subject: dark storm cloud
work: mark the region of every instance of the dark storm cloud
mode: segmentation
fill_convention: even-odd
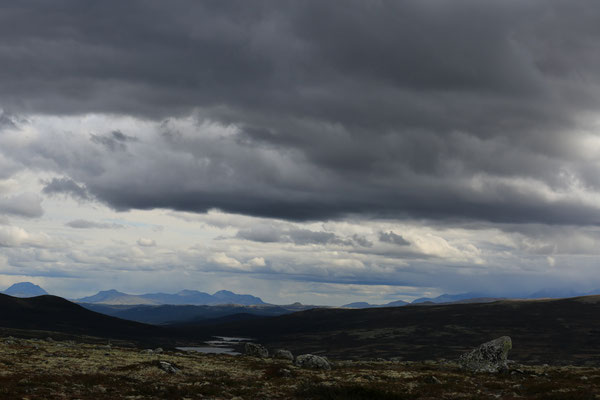
[[[410,245],[410,242],[403,238],[402,236],[391,231],[389,232],[380,232],[379,237],[380,241],[399,245],[403,246]]]
[[[112,223],[102,223],[86,220],[78,219],[66,223],[65,225],[73,228],[80,229],[118,229],[123,228],[123,225],[116,224]]]
[[[120,131],[116,130],[105,136],[91,134],[91,141],[95,143],[99,144],[111,151],[125,151],[127,148],[127,142],[135,142],[139,140],[136,137],[130,136],[124,134]]]
[[[7,128],[16,128],[16,125],[12,118],[0,109],[0,131]]]
[[[364,247],[368,248],[373,246],[373,243],[366,238],[362,236],[356,234],[352,236],[352,240],[357,244],[362,247]]]
[[[297,245],[309,245],[313,244],[324,245],[330,244],[347,245],[353,244],[350,240],[344,240],[337,235],[330,232],[314,231],[307,229],[294,228],[292,229],[282,229],[271,226],[258,226],[247,229],[240,230],[235,237],[258,242],[271,243],[269,242],[286,243],[293,243]]]
[[[50,195],[59,194],[63,194],[68,195],[78,200],[91,200],[91,197],[87,190],[84,186],[79,184],[71,179],[62,177],[64,178],[54,178],[50,181],[45,183],[45,185],[42,191],[46,194]]]
[[[190,115],[237,128],[235,138],[209,140],[165,128],[154,146],[171,152],[160,160],[132,150],[141,144],[117,130],[108,135],[92,135],[90,140],[115,153],[126,149],[136,155],[135,165],[123,164],[121,170],[109,168],[112,158],[92,172],[90,165],[54,162],[57,172],[73,179],[49,183],[45,192],[67,191],[84,199],[90,193],[118,210],[158,207],[199,212],[217,208],[230,212],[298,220],[336,218],[351,213],[389,217],[462,218],[509,222],[600,224],[600,209],[583,195],[600,191],[597,155],[585,144],[598,139],[592,116],[600,106],[600,6],[594,1],[414,1],[283,1],[164,2],[160,1],[98,2],[65,0],[51,3],[40,1],[7,1],[0,4],[0,65],[0,107],[14,114],[40,113],[59,114],[100,113],[130,115],[160,121]],[[268,150],[288,158],[288,165],[274,163]]]

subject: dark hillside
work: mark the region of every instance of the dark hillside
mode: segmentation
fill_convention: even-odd
[[[81,305],[87,309],[119,318],[150,324],[162,325],[163,324],[181,324],[199,322],[208,319],[216,319],[236,314],[245,314],[259,316],[278,316],[292,312],[277,306],[251,306],[229,305],[151,305],[131,306],[81,303]]]
[[[324,353],[337,358],[367,358],[400,356],[408,360],[418,360],[444,358],[454,358],[467,349],[499,336],[507,335],[513,338],[512,359],[527,362],[568,363],[600,363],[600,296],[590,296],[570,299],[527,301],[504,301],[482,304],[462,304],[361,309],[357,310],[339,309],[317,309],[256,321],[244,321],[207,327],[216,334],[253,337],[273,347],[286,347],[298,352]]]
[[[48,295],[29,298],[17,298],[6,295],[0,294],[0,327],[21,330],[29,330],[52,331],[66,333],[74,335],[84,335],[120,339],[128,339],[136,341],[144,341],[167,336],[166,331],[162,328],[108,316],[88,310],[74,303],[59,297]]]

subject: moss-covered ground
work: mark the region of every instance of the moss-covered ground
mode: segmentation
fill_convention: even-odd
[[[332,371],[300,370],[287,361],[224,355],[211,355],[166,351],[159,354],[146,352],[141,349],[50,340],[0,338],[0,399],[95,399],[355,399],[538,399],[543,400],[600,399],[600,368],[592,367],[512,365],[508,372],[497,374],[475,374],[462,371],[453,363],[440,361],[421,362],[361,361],[334,361]],[[160,361],[169,362],[179,372],[169,373],[160,368]]]

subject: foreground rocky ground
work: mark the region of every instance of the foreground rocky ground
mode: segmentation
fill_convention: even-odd
[[[285,360],[264,359],[245,356],[213,355],[176,352],[153,352],[107,345],[82,344],[66,341],[2,338],[0,342],[0,399],[277,399],[558,399],[600,399],[600,368],[563,366],[559,367],[510,364],[508,371],[496,374],[464,372],[455,363],[442,361],[420,362],[377,361],[369,362],[345,361],[332,362],[332,370],[315,370],[300,368]]]

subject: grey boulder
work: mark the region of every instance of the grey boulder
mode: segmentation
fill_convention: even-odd
[[[174,374],[180,371],[171,364],[165,361],[159,361],[159,365],[158,363],[159,368],[168,373],[173,374]]]
[[[245,355],[261,358],[267,358],[269,354],[267,349],[263,346],[259,344],[250,343],[246,343],[245,346]]]
[[[303,368],[330,370],[331,366],[326,358],[310,354],[305,354],[297,357],[295,363],[296,366]]]
[[[512,348],[512,340],[507,335],[482,344],[468,353],[463,354],[458,360],[459,367],[474,372],[488,372],[495,373],[508,368],[508,353]]]
[[[294,359],[293,354],[288,350],[283,349],[279,349],[275,351],[273,355],[273,358],[286,360],[293,361]]]

